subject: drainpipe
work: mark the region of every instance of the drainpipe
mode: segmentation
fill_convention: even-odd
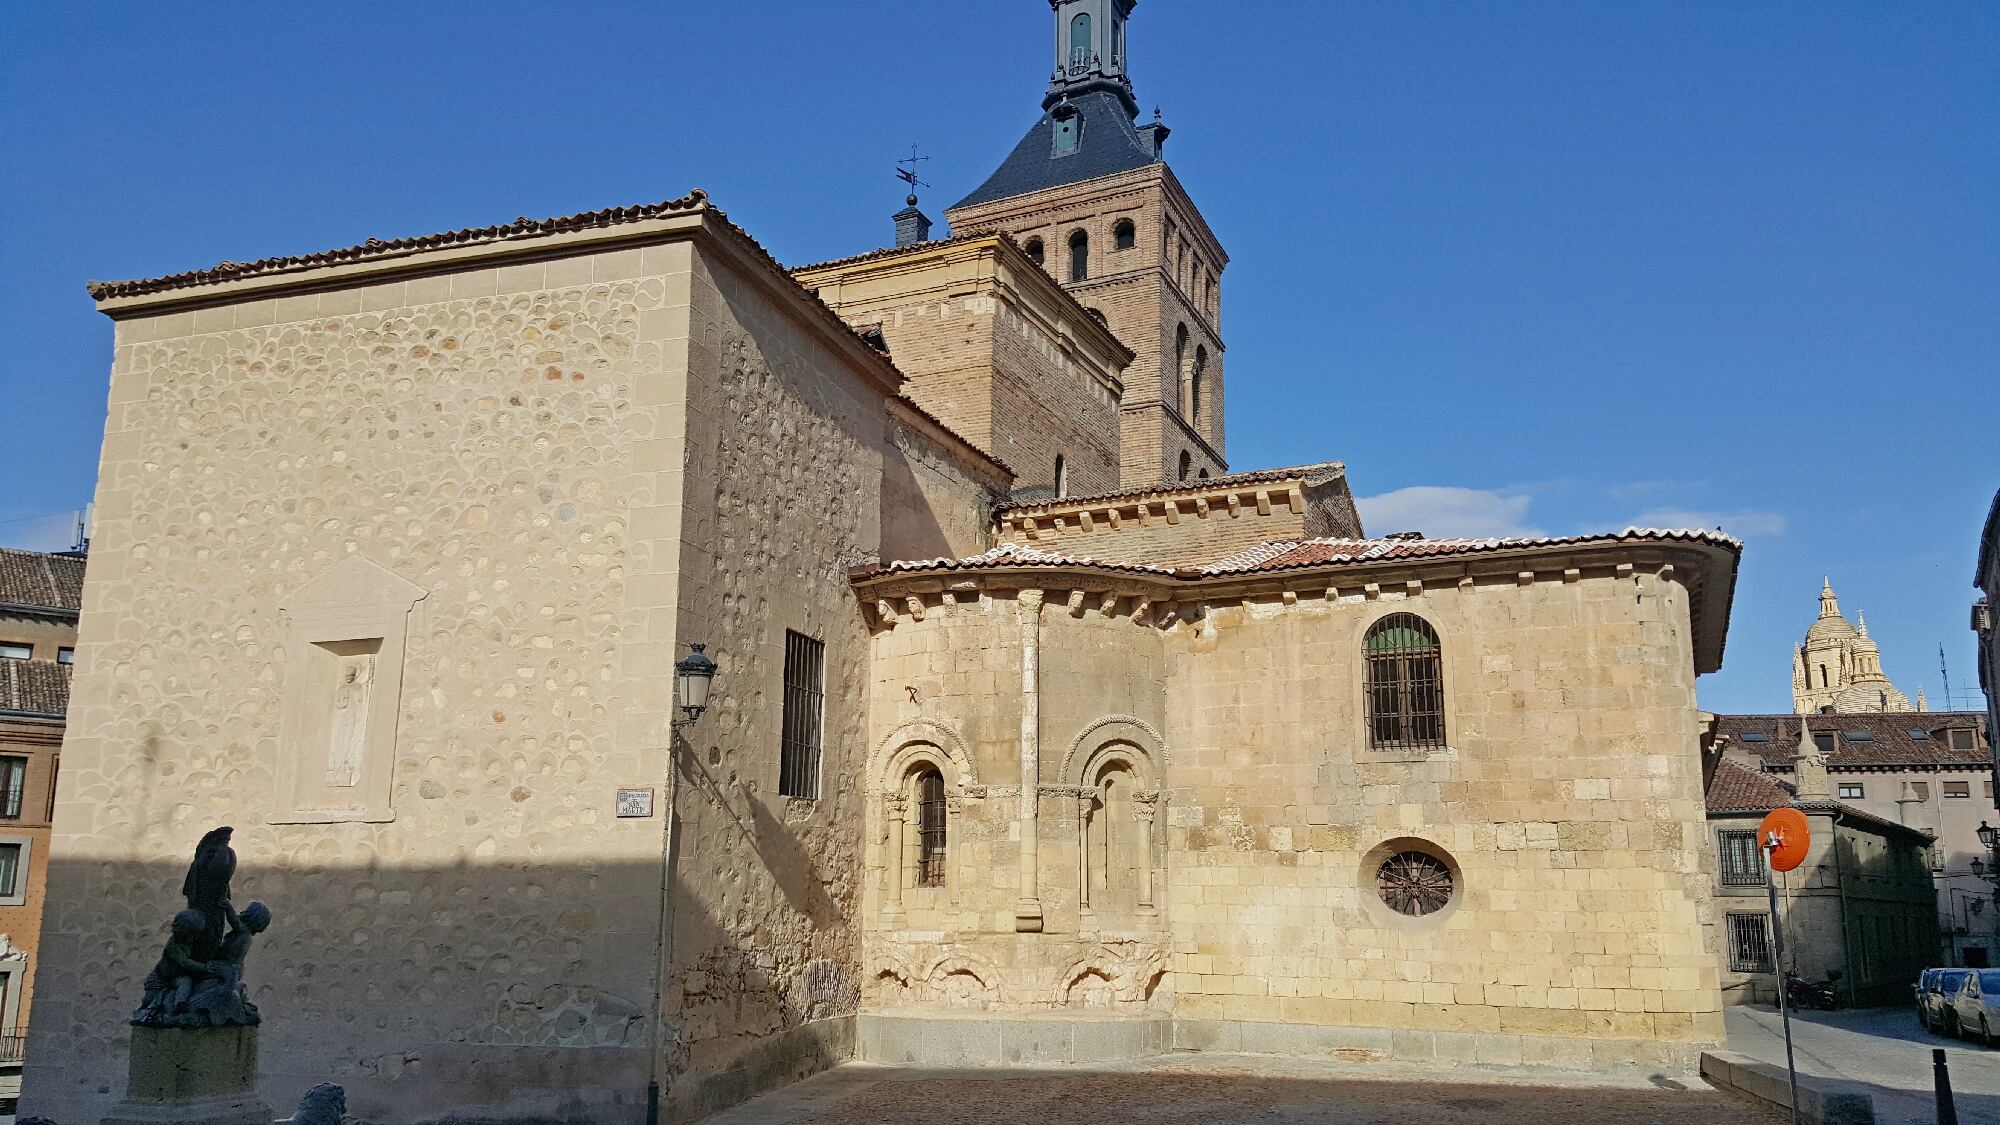
[[[1039,740],[1039,624],[1045,593],[1037,588],[1020,590],[1017,603],[1020,614],[1022,653],[1022,694],[1020,728],[1021,790],[1018,815],[1021,831],[1019,881],[1015,921],[1016,932],[1042,932],[1045,923],[1038,888]]]

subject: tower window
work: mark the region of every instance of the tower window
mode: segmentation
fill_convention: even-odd
[[[1073,74],[1082,72],[1088,68],[1092,57],[1092,27],[1091,16],[1087,13],[1078,13],[1071,22],[1070,70]]]
[[[1066,107],[1058,110],[1054,120],[1053,145],[1054,155],[1060,156],[1074,153],[1079,150],[1082,125],[1082,116],[1072,108]]]
[[[1445,745],[1441,646],[1435,630],[1423,619],[1410,613],[1392,613],[1370,628],[1365,639],[1369,747],[1379,749],[1442,749]]]
[[[1044,242],[1039,238],[1030,238],[1024,248],[1028,257],[1038,266],[1043,265],[1045,260]]]
[[[1130,219],[1121,221],[1114,227],[1114,250],[1126,250],[1133,249],[1136,244],[1136,226]]]
[[[1058,454],[1054,462],[1054,484],[1056,497],[1061,498],[1068,495],[1068,487],[1065,456]]]
[[[1073,282],[1079,282],[1087,279],[1089,275],[1088,235],[1082,230],[1073,232],[1069,239],[1069,279]]]
[[[1179,456],[1178,471],[1178,480],[1182,482],[1189,480],[1192,470],[1192,459],[1190,453],[1186,451],[1182,451]]]
[[[1191,418],[1198,426],[1203,422],[1206,412],[1204,381],[1208,357],[1204,346],[1197,346],[1190,379],[1190,392]]]
[[[1114,18],[1112,24],[1112,36],[1111,57],[1114,65],[1122,65],[1124,54],[1124,20]]]

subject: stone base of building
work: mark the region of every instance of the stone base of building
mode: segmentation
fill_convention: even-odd
[[[863,1013],[857,1017],[857,1059],[881,1064],[946,1067],[1044,1065],[1079,1065],[1145,1057],[1171,1049],[1173,1036],[1170,1018],[1065,1012],[1045,1014],[972,1011],[892,1010]]]
[[[1141,1058],[1171,1050],[1284,1056],[1366,1062],[1446,1063],[1692,1077],[1698,1073],[1701,1051],[1712,1044],[1345,1026],[1064,1013],[1051,1014],[892,1010],[863,1013],[857,1017],[856,1057],[863,1061],[894,1065],[943,1067],[1084,1065]]]
[[[103,1125],[161,1125],[166,1122],[211,1125],[270,1125],[276,1114],[257,1094],[257,1027],[166,1029],[134,1027],[130,1037],[127,1096],[102,1119]]]
[[[813,1021],[756,1043],[720,1071],[683,1076],[673,1082],[663,1097],[668,1120],[696,1120],[856,1058],[857,1020],[855,1016],[842,1016]]]

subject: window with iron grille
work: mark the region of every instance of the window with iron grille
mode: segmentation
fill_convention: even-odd
[[[1766,915],[1761,914],[1733,913],[1727,915],[1731,972],[1772,972],[1771,945]]]
[[[817,799],[822,745],[824,690],[824,643],[788,629],[786,633],[783,711],[782,715],[780,792],[783,796]]]
[[[1755,830],[1732,830],[1719,832],[1721,855],[1721,878],[1724,886],[1761,886],[1765,882],[1763,861]]]
[[[921,854],[918,869],[918,885],[932,887],[945,885],[948,825],[944,782],[938,769],[927,769],[916,777],[919,837]]]
[[[0,758],[0,819],[19,820],[22,814],[28,760],[21,757],[5,756]]]
[[[1367,719],[1369,726],[1369,745],[1376,749],[1442,749],[1445,745],[1445,733],[1440,642],[1433,628],[1418,615],[1396,612],[1385,617],[1370,628],[1365,638]]]

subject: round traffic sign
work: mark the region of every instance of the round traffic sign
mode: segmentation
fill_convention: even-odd
[[[1810,835],[1806,818],[1797,808],[1782,807],[1769,812],[1759,825],[1758,835],[1759,845],[1767,850],[1769,866],[1776,871],[1789,871],[1798,867],[1804,862],[1810,842]]]

